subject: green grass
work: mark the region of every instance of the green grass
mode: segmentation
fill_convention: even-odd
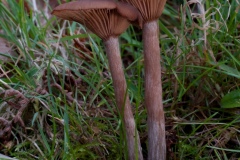
[[[21,100],[14,96],[5,96],[7,90],[12,89],[18,91],[29,101],[21,116],[25,125],[24,128],[18,120],[9,131],[3,133],[12,135],[8,139],[0,137],[0,153],[12,157],[24,159],[127,159],[127,153],[124,132],[115,102],[111,76],[109,72],[108,64],[101,40],[93,34],[87,33],[84,27],[76,23],[67,21],[61,21],[55,17],[46,20],[46,24],[41,24],[42,13],[26,13],[22,1],[18,3],[8,0],[9,6],[4,6],[0,1],[0,37],[6,39],[10,44],[13,54],[0,53],[0,116],[10,122],[18,112],[22,104]],[[216,0],[203,2],[205,15],[194,19],[186,2],[169,0],[159,22],[161,33],[160,37],[162,61],[163,95],[165,110],[168,159],[179,159],[183,160],[198,159],[205,160],[214,159],[236,159],[240,157],[239,103],[240,87],[240,55],[239,24],[240,16],[239,5],[237,1]],[[144,80],[141,32],[138,28],[131,26],[120,38],[121,48],[130,97],[132,103],[145,157],[147,153],[146,111],[144,105]],[[81,44],[88,48],[91,54],[81,51],[79,47],[74,46],[74,39],[81,39]],[[1,123],[0,130],[5,130],[5,126]],[[2,61],[1,56],[7,57],[9,59]]]

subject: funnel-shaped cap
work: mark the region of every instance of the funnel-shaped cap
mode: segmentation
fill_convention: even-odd
[[[64,19],[68,20],[75,21],[84,25],[90,30],[101,38],[105,40],[112,36],[118,36],[128,28],[130,21],[135,22],[141,23],[141,18],[140,14],[136,8],[124,2],[116,2],[113,0],[79,0],[60,5],[53,10],[52,14]]]
[[[167,0],[121,0],[119,1],[126,2],[127,2],[131,4],[138,9],[142,16],[144,22],[150,21],[156,19],[158,19],[161,15],[165,5],[166,1]]]

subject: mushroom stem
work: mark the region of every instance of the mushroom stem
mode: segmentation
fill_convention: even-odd
[[[143,25],[143,36],[144,52],[145,74],[145,101],[147,110],[148,118],[147,122],[148,126],[148,160],[166,160],[166,153],[165,130],[165,122],[163,106],[162,95],[161,69],[160,58],[159,35],[159,30],[158,21],[156,20],[154,21],[148,22]]]
[[[127,87],[121,59],[121,57],[119,47],[119,42],[117,37],[111,37],[104,41],[104,43],[106,52],[109,63],[110,71],[112,76],[114,89],[116,100],[117,106],[123,119],[124,125],[126,132],[126,138],[128,149],[128,156],[129,160],[133,160],[137,159],[139,160],[143,160],[141,149],[141,146],[139,136],[136,127],[133,115],[129,98],[127,92]]]

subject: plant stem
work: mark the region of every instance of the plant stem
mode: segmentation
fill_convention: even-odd
[[[104,42],[105,47],[107,56],[109,63],[110,71],[112,76],[114,89],[116,100],[117,105],[121,115],[123,117],[123,121],[126,132],[126,137],[128,148],[128,156],[129,160],[141,160],[143,159],[141,149],[142,151],[139,136],[136,127],[133,115],[129,98],[127,92],[127,87],[125,77],[123,70],[122,62],[120,53],[119,44],[118,38],[112,37],[111,37],[105,41]]]
[[[162,93],[161,70],[160,58],[159,35],[159,30],[158,21],[156,20],[154,21],[148,22],[143,25],[143,36],[144,52],[145,74],[145,101],[147,110],[148,118],[147,122],[148,126],[148,160],[166,160],[166,152],[165,129],[165,122],[163,106],[162,97]]]

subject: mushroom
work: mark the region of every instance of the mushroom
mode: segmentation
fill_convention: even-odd
[[[147,122],[148,128],[148,160],[162,160],[166,159],[166,153],[165,130],[165,122],[163,105],[162,96],[161,68],[160,61],[159,33],[158,18],[161,16],[166,0],[119,0],[122,1],[127,2],[131,4],[137,8],[141,14],[143,19],[143,49],[145,68],[145,102],[147,110],[148,118]]]
[[[141,23],[141,16],[137,9],[130,5],[124,2],[116,2],[113,0],[79,0],[60,5],[53,9],[52,14],[64,19],[68,20],[75,21],[84,25],[90,30],[102,39],[104,44],[109,64],[110,71],[112,76],[115,95],[116,101],[117,106],[123,119],[123,124],[125,128],[126,132],[126,138],[128,149],[128,158],[131,160],[138,159],[143,160],[141,149],[140,141],[138,133],[136,128],[134,119],[129,98],[127,92],[127,86],[124,74],[120,53],[118,37],[121,33],[125,31],[130,24],[130,21],[133,21]]]

